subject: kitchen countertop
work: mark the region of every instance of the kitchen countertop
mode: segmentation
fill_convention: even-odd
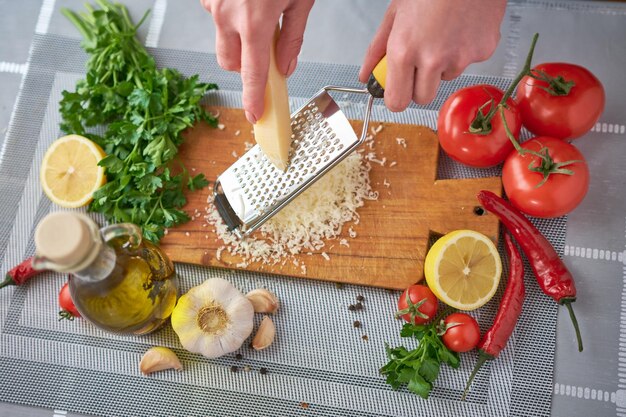
[[[626,84],[620,83],[626,63],[626,4],[604,2],[511,1],[502,28],[503,39],[490,61],[470,66],[465,73],[506,77],[512,77],[520,65],[533,33],[538,30],[542,37],[533,62],[564,60],[587,66],[604,82],[607,89],[607,107],[597,127],[588,136],[574,142],[588,159],[592,177],[591,188],[587,198],[568,218],[564,259],[577,277],[579,295],[576,310],[586,344],[584,353],[576,352],[571,336],[569,319],[564,309],[559,314],[552,408],[552,415],[626,416],[626,251],[625,221],[626,203],[624,182],[626,150],[625,130],[626,117]],[[4,139],[28,64],[29,49],[35,33],[46,33],[78,38],[78,34],[59,12],[60,7],[82,9],[83,0],[27,0],[19,2],[0,0],[0,146]],[[371,0],[317,0],[310,17],[300,61],[358,65],[388,3]],[[214,53],[214,28],[211,20],[195,0],[136,0],[127,3],[133,17],[137,20],[145,9],[152,8],[152,17],[140,30],[141,40],[149,46]],[[0,416],[75,416],[62,410],[41,409],[0,402]]]

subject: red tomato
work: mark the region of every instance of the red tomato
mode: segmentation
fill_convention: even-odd
[[[534,155],[527,154],[522,156],[517,152],[513,152],[504,163],[502,177],[504,189],[511,203],[521,211],[531,216],[548,218],[561,216],[570,212],[582,201],[588,190],[589,184],[589,170],[584,157],[576,147],[562,140],[549,137],[536,137],[522,144],[522,148],[538,152],[544,147],[548,149],[550,156],[555,163],[574,160],[580,161],[561,167],[572,171],[573,175],[554,173],[549,175],[548,179],[543,185],[538,186],[545,177],[540,173],[529,170],[529,164],[536,168],[540,163],[540,158]]]
[[[551,86],[547,81],[539,80],[526,76],[518,84],[516,97],[524,126],[536,135],[541,136],[549,136],[561,139],[571,139],[579,137],[586,133],[595,125],[604,109],[605,103],[605,92],[601,83],[591,72],[581,66],[565,63],[545,63],[535,67],[532,71],[540,77],[540,71],[552,77],[561,77],[565,82],[570,81],[574,83],[567,95],[554,95],[543,89]]]
[[[476,347],[480,339],[480,330],[478,324],[474,318],[464,313],[452,313],[443,320],[444,324],[447,328],[445,332],[442,336],[442,341],[447,348],[455,352],[466,352]]]
[[[436,314],[438,307],[438,300],[431,290],[427,286],[421,285],[412,285],[405,290],[401,295],[398,301],[398,311],[395,316],[400,316],[409,323],[418,324],[423,324],[431,320]]]
[[[59,304],[62,310],[60,313],[62,318],[67,318],[65,312],[69,313],[73,317],[80,317],[80,314],[74,304],[70,293],[68,283],[65,283],[62,287],[59,294],[58,298]]]
[[[491,132],[484,135],[469,132],[470,126],[476,117],[480,108],[484,106],[481,111],[485,116],[492,107],[490,100],[495,107],[505,94],[499,89],[489,85],[476,85],[458,90],[449,97],[443,105],[439,113],[437,125],[439,141],[444,151],[452,158],[464,164],[474,167],[488,167],[496,165],[502,162],[514,148],[507,136],[498,110],[491,120]],[[505,111],[505,116],[509,127],[515,138],[518,138],[521,127],[521,117],[513,99],[509,99]]]

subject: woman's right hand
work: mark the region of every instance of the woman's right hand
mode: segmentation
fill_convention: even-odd
[[[243,105],[247,119],[253,124],[264,114],[264,97],[269,66],[270,48],[276,26],[282,14],[282,25],[276,51],[278,69],[287,76],[291,75],[296,67],[307,19],[314,0],[201,0],[203,7],[213,15],[216,27],[216,52],[218,64],[226,70],[240,72],[243,86]]]

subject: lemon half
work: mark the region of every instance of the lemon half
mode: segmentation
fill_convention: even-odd
[[[424,269],[426,281],[433,292],[441,301],[450,306],[462,310],[473,310],[482,306],[490,300],[497,290],[502,270],[501,260],[496,247],[492,241],[481,233],[469,230],[458,230],[447,234],[435,242],[426,256]]]
[[[40,180],[43,190],[50,200],[62,207],[73,208],[85,206],[92,200],[93,193],[106,182],[104,168],[97,165],[106,154],[97,144],[87,138],[77,135],[69,135],[58,139],[51,144],[44,156],[40,171]]]

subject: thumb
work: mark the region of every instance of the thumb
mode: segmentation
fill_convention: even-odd
[[[277,45],[277,65],[280,72],[288,76],[295,70],[295,66],[297,61],[297,57],[300,52],[303,41],[303,37],[308,17],[312,2],[306,1],[297,1],[294,6],[285,10],[283,15],[280,36]]]

